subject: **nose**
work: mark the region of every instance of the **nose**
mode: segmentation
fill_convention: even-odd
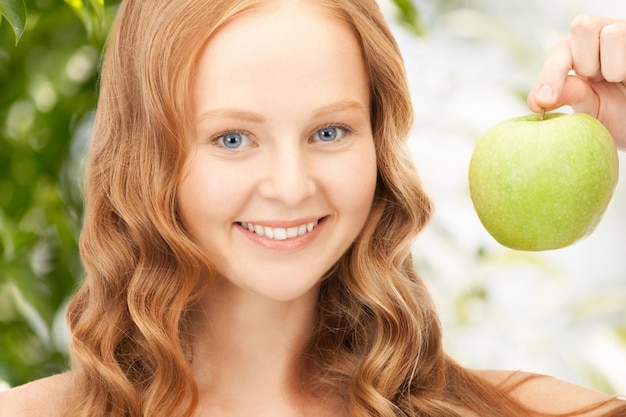
[[[264,198],[281,202],[287,206],[296,206],[312,196],[316,191],[316,184],[311,159],[301,147],[294,146],[287,148],[275,149],[268,153],[265,163],[266,167],[265,174],[259,186],[259,194]]]

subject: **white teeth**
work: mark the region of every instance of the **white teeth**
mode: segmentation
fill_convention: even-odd
[[[243,222],[240,223],[242,227],[260,236],[264,236],[271,239],[282,240],[291,239],[300,236],[302,236],[311,231],[317,226],[318,222],[316,219],[316,221],[288,228],[276,228],[267,226],[257,225],[251,223]]]
[[[286,230],[286,237],[289,238],[293,238],[298,236],[298,227],[291,227]]]
[[[287,238],[287,233],[286,229],[282,228],[275,228],[273,229],[274,235],[274,239],[279,240],[286,240]]]

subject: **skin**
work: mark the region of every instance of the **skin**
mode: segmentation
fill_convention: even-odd
[[[196,98],[198,113],[198,136],[192,145],[177,195],[183,223],[214,264],[218,275],[203,304],[207,327],[199,327],[193,367],[208,415],[296,415],[311,407],[298,385],[298,358],[313,328],[320,280],[356,238],[369,214],[376,184],[376,158],[369,114],[369,84],[356,38],[347,26],[323,13],[314,2],[284,2],[240,16],[219,30],[207,44],[200,59]],[[318,221],[318,225],[300,237],[281,240],[269,239],[267,229],[293,228]],[[263,235],[247,230],[242,223],[263,227]],[[229,150],[224,144],[227,139],[239,145]]]
[[[596,16],[577,16],[572,22],[569,36],[554,46],[548,56],[535,87],[528,95],[528,107],[538,113],[543,108],[549,110],[566,105],[572,106],[575,111],[586,113],[598,118],[611,133],[618,147],[626,151],[626,120],[623,116],[624,103],[626,102],[626,20],[612,19]]]
[[[333,230],[355,232],[364,218],[354,219],[353,223],[341,217],[350,211],[351,203],[338,200],[364,201],[367,194],[335,197],[325,182],[315,175],[318,158],[337,158],[346,163],[350,162],[348,156],[316,151],[317,144],[308,141],[319,124],[311,114],[321,106],[347,94],[358,101],[365,99],[357,81],[351,88],[333,83],[335,75],[323,80],[302,79],[303,74],[318,77],[338,62],[311,55],[319,45],[326,45],[329,39],[344,39],[332,43],[324,53],[349,61],[351,79],[357,78],[362,64],[355,63],[355,40],[339,22],[323,16],[310,2],[290,2],[272,10],[261,10],[237,18],[212,40],[215,50],[206,49],[207,67],[209,55],[219,50],[219,42],[240,36],[240,48],[274,37],[286,42],[284,46],[276,42],[266,53],[284,53],[278,71],[294,70],[266,80],[275,88],[264,91],[265,95],[225,94],[221,98],[252,101],[255,112],[262,112],[266,121],[254,126],[253,137],[259,140],[257,170],[250,176],[261,180],[253,185],[238,175],[218,178],[231,180],[243,189],[232,188],[233,202],[224,203],[224,214],[208,205],[207,199],[215,192],[228,192],[228,187],[213,191],[203,177],[216,178],[211,168],[240,162],[245,166],[247,156],[226,157],[207,145],[205,139],[214,132],[213,122],[199,121],[197,142],[188,163],[179,198],[190,200],[184,212],[185,222],[204,249],[218,256],[217,267],[220,277],[204,302],[204,311],[211,319],[211,328],[198,328],[197,355],[193,368],[203,396],[197,416],[242,415],[279,416],[310,415],[341,415],[332,401],[316,402],[306,396],[297,382],[297,357],[312,326],[314,301],[322,270],[332,263],[331,253],[320,250],[319,267],[304,253],[316,243],[311,243],[282,266],[274,259],[294,255],[288,249],[272,254],[264,265],[272,274],[259,274],[249,260],[242,259],[242,266],[232,264],[232,251],[250,247],[248,255],[254,257],[257,249],[233,223],[240,221],[289,221],[318,216],[331,216],[316,238],[329,242],[337,253],[346,248],[346,241],[335,237]],[[623,29],[624,22],[594,17],[576,18],[571,35],[550,53],[535,89],[529,94],[528,103],[533,111],[570,104],[581,110],[600,113],[601,121],[612,128],[616,141],[623,144],[626,139],[616,133],[625,131],[619,110],[626,102],[623,81],[626,70],[626,59],[603,62],[598,56],[621,57],[613,54],[616,39],[607,43],[607,35]],[[11,416],[60,416],[65,398],[72,395],[71,372],[40,380],[0,394],[0,410]],[[565,412],[607,399],[605,395],[549,377],[540,377],[520,386],[514,393],[521,401],[543,412]],[[474,371],[495,384],[523,376],[506,371]],[[200,111],[205,113],[217,104],[215,96],[198,87]],[[361,126],[363,116],[351,115],[356,121],[359,142],[368,142],[367,128]],[[293,280],[293,269],[306,266],[317,269],[300,274]],[[199,83],[212,85],[211,67]],[[587,76],[567,76],[571,68],[583,70]],[[206,231],[213,230],[220,245],[212,245]],[[244,69],[232,65],[233,76],[245,77]],[[219,102],[219,107],[239,106],[242,102]],[[369,162],[360,162],[359,169],[369,173]],[[590,44],[596,45],[600,53],[587,53]],[[370,154],[358,146],[354,151],[363,157]],[[622,34],[619,41],[626,52],[626,34]],[[581,416],[592,417],[611,406]],[[265,61],[259,71],[266,72],[271,64]],[[331,95],[326,92],[329,86],[337,87]],[[283,81],[290,89],[277,88]],[[546,84],[552,93],[544,96]],[[194,198],[202,211],[193,207]],[[255,49],[248,56],[254,61]],[[227,130],[234,127],[229,119]],[[224,342],[207,344],[207,340]],[[267,30],[255,33],[254,28]]]
[[[355,239],[369,214],[376,182],[376,159],[369,115],[369,87],[357,42],[350,30],[309,5],[283,3],[281,7],[256,11],[236,19],[221,29],[207,44],[200,59],[196,98],[198,113],[198,137],[192,144],[178,193],[178,202],[183,223],[215,265],[225,288],[218,291],[241,291],[278,301],[289,301],[307,294]],[[271,227],[276,235],[282,230],[317,222],[318,226],[302,236],[280,240],[268,237],[266,230]],[[250,232],[241,223],[263,226],[262,234]],[[225,138],[238,143],[229,143],[233,148],[224,146],[224,132],[230,132]]]

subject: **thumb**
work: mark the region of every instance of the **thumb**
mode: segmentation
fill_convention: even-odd
[[[544,109],[550,110],[560,106],[560,102],[562,95],[565,82],[572,67],[572,60],[569,39],[564,39],[554,45],[547,57],[538,79],[536,86],[529,94],[527,98],[527,102],[530,109],[536,113]]]
[[[529,108],[535,112],[539,112],[543,109],[550,110],[566,105],[572,106],[576,111],[588,113],[597,118],[598,112],[598,99],[587,80],[571,73],[573,62],[569,39],[566,38],[555,44],[549,53],[540,74],[535,88],[528,94],[527,101]]]
[[[538,112],[543,108],[549,110],[560,107],[569,105],[577,112],[585,113],[598,117],[599,105],[598,97],[586,79],[575,75],[568,75],[562,84],[553,87],[548,84],[541,84],[529,93],[527,100],[529,108],[533,111]]]

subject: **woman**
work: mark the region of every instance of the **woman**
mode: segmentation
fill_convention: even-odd
[[[99,106],[87,175],[85,223],[80,246],[88,277],[67,310],[72,336],[73,371],[1,394],[0,407],[3,416],[217,416],[221,415],[410,416],[534,416],[545,415],[624,416],[626,407],[623,402],[549,378],[518,373],[465,370],[443,352],[440,328],[432,300],[412,266],[411,244],[428,220],[431,208],[403,146],[413,119],[401,55],[374,1],[257,1],[135,0],[123,2],[104,59]],[[568,67],[597,64],[599,57],[562,53],[621,23],[592,18],[550,57],[541,78],[541,87],[529,95],[529,105],[535,110],[573,102],[592,112],[622,88],[599,78],[608,65],[614,76],[625,64],[604,64],[590,80],[565,81]],[[620,142],[617,114],[597,113]]]

